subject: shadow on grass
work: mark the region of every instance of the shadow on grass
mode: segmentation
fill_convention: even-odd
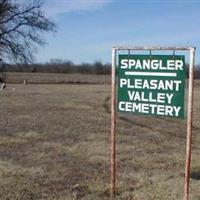
[[[200,180],[200,171],[194,171],[193,173],[192,171],[190,177],[195,180]]]

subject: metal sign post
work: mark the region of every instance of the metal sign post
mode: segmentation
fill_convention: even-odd
[[[115,64],[116,62],[116,51],[117,50],[113,49],[112,54],[112,70],[111,74],[112,78],[111,87],[111,170],[110,168],[111,178],[110,182],[111,186],[110,187],[111,199],[114,199],[115,197],[115,193],[116,187],[115,189],[116,175],[116,70]]]
[[[189,79],[188,98],[188,104],[187,123],[187,135],[186,154],[185,176],[184,193],[184,200],[188,200],[189,198],[189,187],[190,173],[191,155],[192,134],[192,123],[193,107],[193,103],[194,85],[194,72],[195,54],[195,48],[190,48],[190,62],[189,75]]]
[[[111,199],[115,199],[116,189],[116,102],[118,106],[118,111],[139,113],[142,114],[150,114],[184,118],[184,100],[185,80],[184,67],[185,63],[184,56],[175,56],[175,50],[186,51],[190,51],[189,87],[188,92],[188,102],[187,125],[186,163],[185,170],[184,193],[184,200],[189,200],[189,186],[190,172],[191,154],[192,132],[192,113],[193,109],[194,71],[195,51],[195,47],[144,47],[122,46],[112,48],[112,70],[111,93],[111,166],[110,187]],[[128,50],[129,53],[132,50],[163,51],[173,50],[173,55],[128,55],[119,55],[118,84],[118,103],[116,100],[116,56],[118,50]],[[131,80],[134,83],[131,85]]]

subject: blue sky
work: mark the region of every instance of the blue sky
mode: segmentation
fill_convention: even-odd
[[[56,58],[64,60],[70,60],[76,63],[87,62],[93,62],[100,59],[103,62],[111,62],[111,50],[112,46],[118,45],[155,46],[159,45],[164,46],[188,46],[192,45],[197,47],[197,57],[196,62],[200,63],[199,49],[200,47],[200,0],[126,0],[46,0],[44,7],[44,11],[57,23],[57,33],[44,35],[48,44],[44,47],[39,47],[36,56],[36,62],[47,62],[52,58]]]

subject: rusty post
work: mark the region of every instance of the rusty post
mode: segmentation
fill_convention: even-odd
[[[116,186],[115,187],[116,177],[116,72],[115,74],[116,68],[116,50],[114,49],[112,49],[112,63],[111,82],[111,154],[110,173],[110,196],[112,200],[115,198]]]
[[[188,102],[187,121],[187,133],[186,152],[186,160],[185,171],[184,190],[184,200],[189,200],[189,189],[190,173],[191,155],[192,134],[192,122],[193,108],[193,104],[194,78],[194,71],[195,53],[195,47],[191,47],[190,50],[190,58],[189,75],[189,79],[188,98]]]

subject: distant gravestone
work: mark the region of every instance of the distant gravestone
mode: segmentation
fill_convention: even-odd
[[[4,82],[1,86],[1,90],[5,90],[6,88],[6,84]]]

